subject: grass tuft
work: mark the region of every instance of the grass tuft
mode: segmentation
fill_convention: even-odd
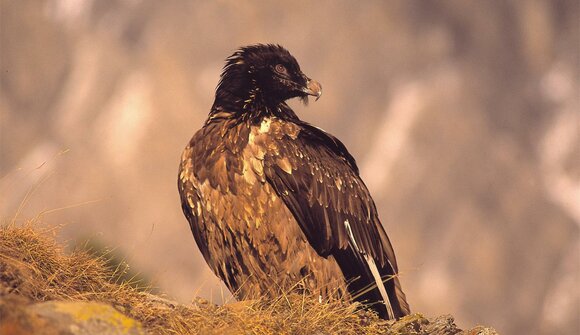
[[[10,223],[0,227],[0,297],[9,294],[22,296],[32,302],[59,300],[98,301],[110,304],[121,312],[141,322],[146,329],[155,334],[187,334],[191,333],[214,334],[387,334],[388,323],[377,318],[375,314],[360,309],[360,305],[341,301],[319,302],[317,297],[294,294],[282,294],[277,300],[262,299],[231,303],[220,306],[209,303],[200,299],[189,305],[178,304],[150,293],[148,289],[140,288],[127,281],[119,281],[119,269],[111,269],[106,255],[96,255],[84,249],[78,249],[66,254],[63,247],[54,240],[55,230],[42,228],[32,221],[20,226]]]

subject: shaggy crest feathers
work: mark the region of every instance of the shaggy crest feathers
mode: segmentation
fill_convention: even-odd
[[[308,101],[308,93],[302,92],[310,79],[302,73],[297,61],[286,49],[279,45],[269,44],[257,44],[240,48],[227,58],[216,89],[216,99],[212,111],[225,110],[240,114],[250,111],[260,111],[265,108],[272,108],[292,97],[299,97],[306,105]],[[283,73],[273,70],[277,66],[283,66],[287,73]]]

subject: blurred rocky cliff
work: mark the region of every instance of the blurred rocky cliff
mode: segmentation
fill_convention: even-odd
[[[579,71],[580,11],[578,1],[349,1],[235,2],[125,0],[119,1],[62,0],[44,1],[0,0],[0,218],[43,216],[43,221],[66,222],[64,230],[69,239],[81,242],[88,240],[119,247],[117,251],[161,289],[182,302],[199,295],[219,302],[231,298],[203,262],[181,212],[176,186],[176,172],[181,150],[207,116],[224,59],[240,45],[268,41],[284,45],[297,57],[305,73],[323,83],[325,96],[307,107],[292,102],[299,116],[340,137],[356,158],[398,255],[404,288],[413,309],[432,315],[453,313],[461,324],[489,323],[504,334],[579,334],[578,320],[580,293],[580,134]]]

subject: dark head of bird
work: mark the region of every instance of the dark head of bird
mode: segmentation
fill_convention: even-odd
[[[216,92],[216,99],[212,110],[221,110],[236,113],[246,113],[261,110],[275,109],[289,99],[299,96],[306,104],[308,96],[315,96],[317,100],[322,94],[321,84],[309,78],[302,72],[296,59],[284,48],[278,45],[267,45],[260,44],[243,47],[227,58]]]

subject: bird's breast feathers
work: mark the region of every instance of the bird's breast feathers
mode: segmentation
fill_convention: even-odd
[[[279,207],[282,202],[267,182],[264,167],[264,161],[267,157],[275,160],[280,168],[288,173],[292,172],[291,160],[284,156],[284,142],[296,139],[300,131],[299,125],[289,122],[285,122],[275,117],[265,117],[259,122],[237,124],[231,127],[226,124],[201,130],[195,135],[183,154],[180,172],[180,186],[187,194],[197,192],[208,215],[215,218],[218,225],[228,222],[221,219],[230,215],[246,222],[260,225],[263,221],[260,214],[268,210],[268,206]],[[198,204],[190,203],[194,214],[201,215]],[[195,197],[187,196],[188,200]]]

